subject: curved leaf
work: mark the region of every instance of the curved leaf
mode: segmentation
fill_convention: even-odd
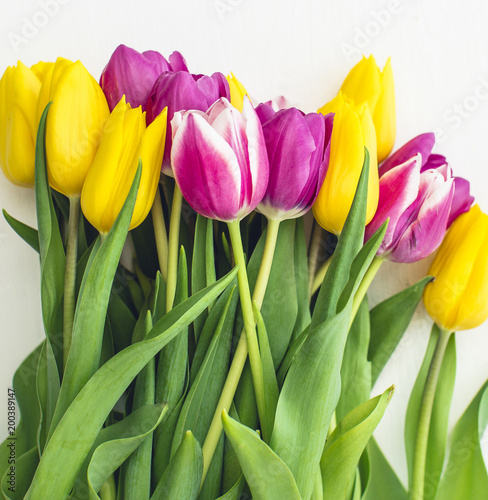
[[[252,430],[234,420],[224,411],[222,417],[224,430],[236,453],[254,500],[302,500],[297,485],[291,472],[282,460]]]
[[[10,215],[7,211],[3,209],[3,215],[7,222],[14,231],[30,246],[37,252],[40,253],[39,244],[38,231],[35,229],[19,221]]]

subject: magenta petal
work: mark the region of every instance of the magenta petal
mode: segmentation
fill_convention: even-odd
[[[441,243],[445,235],[454,192],[454,186],[453,179],[449,179],[442,187],[433,191],[431,195],[426,199],[420,208],[418,215],[415,221],[407,227],[397,244],[389,256],[389,259],[396,262],[411,263],[422,259],[426,257],[436,250]]]
[[[233,151],[223,138],[200,116],[190,113],[182,119],[174,138],[171,157],[175,177],[184,197],[197,212],[207,217],[224,221],[234,221],[238,216],[240,206],[239,195],[241,188],[241,172]]]
[[[474,197],[470,195],[470,183],[466,179],[459,177],[455,177],[454,182],[455,190],[448,222],[447,227],[449,227],[456,218],[463,213],[467,212],[471,207],[474,201]]]
[[[412,139],[404,145],[382,163],[379,168],[379,173],[380,177],[388,171],[396,166],[402,164],[419,153],[422,155],[422,166],[426,162],[433,148],[435,141],[435,133],[424,133]]]
[[[419,191],[421,162],[420,155],[416,155],[404,163],[393,168],[387,172],[380,178],[379,185],[379,201],[377,210],[375,215],[371,222],[366,226],[365,239],[368,240],[380,227],[389,217],[389,221],[385,236],[377,254],[380,255],[389,250],[395,242],[395,235],[398,223],[406,211],[416,199]]]
[[[260,121],[248,97],[244,95],[242,116],[245,121],[245,129],[248,143],[249,175],[250,179],[243,179],[243,187],[246,186],[247,190],[252,189],[249,197],[249,190],[245,198],[248,202],[248,206],[241,206],[240,216],[243,217],[255,209],[262,199],[267,189],[269,177],[269,163],[265,141]]]
[[[255,109],[256,112],[260,120],[261,124],[263,124],[274,117],[276,113],[276,112],[269,103],[260,103]]]
[[[187,71],[188,73],[188,68],[186,62],[186,61],[180,52],[176,51],[175,51],[169,56],[169,60],[171,67],[170,69],[175,72],[182,71]]]

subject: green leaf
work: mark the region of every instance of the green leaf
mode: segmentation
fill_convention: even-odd
[[[294,477],[287,466],[273,450],[261,440],[255,432],[230,417],[224,411],[222,417],[224,430],[232,445],[237,455],[245,477],[250,488],[254,500],[297,500],[301,499]]]
[[[55,413],[53,420],[53,430],[73,400],[82,388],[99,367],[105,322],[112,284],[126,238],[138,190],[141,173],[140,161],[137,171],[126,201],[110,231],[103,241],[95,256],[90,256],[91,262],[84,275],[77,302],[73,326],[72,342],[65,369]]]
[[[262,364],[265,402],[265,419],[261,423],[263,438],[266,442],[269,442],[274,424],[274,420],[279,396],[279,390],[271,352],[266,329],[263,318],[256,303],[253,303],[254,313],[257,323],[257,330],[259,343],[260,355]]]
[[[55,212],[47,175],[45,151],[45,132],[47,116],[50,104],[48,104],[43,113],[39,125],[36,142],[35,157],[35,186],[38,232],[41,267],[41,303],[44,328],[47,336],[50,340],[57,362],[58,369],[62,373],[62,305],[64,290],[65,253]]]
[[[153,442],[152,435],[147,435],[127,461],[124,466],[124,500],[130,500],[132,499],[139,500],[149,499],[151,490],[151,463]],[[153,405],[155,398],[155,360],[153,357],[136,378],[132,411],[136,410],[146,405]],[[150,311],[148,310],[146,320],[146,331],[149,332],[153,325]]]
[[[59,392],[60,382],[55,358],[48,337],[43,344],[39,357],[36,380],[37,395],[40,415],[40,419],[38,431],[38,447],[40,454],[43,451],[53,416]]]
[[[35,447],[20,456],[18,454],[14,464],[10,465],[8,469],[4,472],[1,483],[1,487],[4,498],[10,500],[23,500],[39,462],[39,455],[37,447]]]
[[[304,223],[303,218],[296,219],[295,237],[294,258],[295,278],[297,298],[297,317],[292,336],[293,340],[306,329],[305,328],[309,325],[311,320],[309,290],[308,286],[309,276],[309,270]]]
[[[207,231],[209,226],[212,227],[213,221],[199,214],[198,213],[195,228],[192,265],[191,272],[191,286],[192,294],[196,293],[207,286],[207,248],[208,244]],[[195,342],[197,343],[202,329],[208,314],[205,310],[200,317],[195,320],[194,325]],[[213,249],[213,240],[211,242]]]
[[[198,498],[198,500],[214,500],[220,496],[221,490],[223,471],[224,447],[224,434],[222,433],[219,440],[211,461],[210,465],[200,491]]]
[[[369,462],[369,473],[366,486],[361,500],[377,500],[381,499],[402,500],[407,500],[407,493],[405,489],[392,468],[384,456],[377,444],[374,438],[369,441],[366,452]]]
[[[311,331],[317,326],[337,313],[340,296],[349,279],[350,268],[354,259],[362,246],[364,238],[364,230],[366,218],[366,208],[368,189],[369,167],[369,151],[365,148],[364,163],[353,202],[335,250],[327,273],[319,292],[315,306],[311,324]]]
[[[167,405],[145,405],[135,410],[123,420],[101,430],[91,450],[75,483],[74,491],[70,497],[71,500],[85,499],[89,495],[90,500],[99,498],[96,493],[100,490],[106,480],[152,433],[159,424],[167,410]]]
[[[136,319],[132,312],[118,294],[112,292],[110,299],[107,312],[112,330],[115,351],[118,352],[122,350],[131,343],[131,339],[136,323]]]
[[[450,452],[435,500],[486,500],[488,493],[488,476],[480,444],[488,422],[488,381],[483,386],[475,397],[459,420],[454,429],[451,441]]]
[[[26,453],[33,448],[37,448],[38,431],[40,419],[36,385],[37,368],[39,363],[39,357],[43,344],[40,344],[36,349],[29,354],[16,371],[13,378],[13,388],[15,396],[15,400],[20,414],[20,420],[13,435],[16,441],[16,456],[19,457]],[[11,438],[7,438],[0,446],[0,464],[1,468],[0,473],[3,474],[4,468],[7,468],[10,451],[6,444],[11,442]],[[11,394],[9,389],[7,396]]]
[[[446,451],[449,413],[455,380],[456,366],[456,355],[455,336],[452,335],[447,346],[442,363],[437,384],[429,431],[426,460],[424,498],[428,500],[434,498],[441,475]],[[414,451],[421,402],[428,372],[439,334],[439,328],[434,324],[423,362],[411,393],[407,409],[405,428],[405,446],[406,450],[410,490],[412,480]]]
[[[145,220],[138,226],[130,231],[130,235],[134,246],[134,249],[138,264],[145,275],[153,279],[159,269],[159,264],[155,239],[154,234],[153,221],[151,212],[150,211]],[[156,196],[160,196],[160,190],[158,189]],[[163,206],[164,204],[164,195],[163,197]]]
[[[199,443],[189,430],[185,435],[178,449],[174,455],[167,469],[163,475],[151,499],[152,500],[196,500],[198,495],[203,469],[203,457]]]
[[[217,500],[242,500],[242,493],[244,489],[245,483],[244,477],[242,474],[238,480],[232,488],[227,491],[224,495],[220,496]]]
[[[54,432],[46,447],[27,497],[30,500],[61,497],[68,494],[89,451],[100,429],[111,410],[135,377],[153,356],[157,353],[183,329],[187,327],[230,283],[234,279],[237,269],[233,271],[218,281],[176,307],[157,322],[144,340],[128,347],[105,363],[85,385],[69,407]]]
[[[261,309],[261,313],[267,326],[268,337],[275,366],[279,366],[285,354],[292,335],[298,312],[297,299],[297,293],[295,281],[294,257],[295,237],[295,220],[288,220],[280,224],[273,261],[264,299]],[[264,250],[266,235],[265,230],[259,240],[248,264],[248,274],[251,291],[253,290],[259,270]]]
[[[398,293],[375,306],[370,312],[371,334],[369,353],[368,357],[371,362],[372,378],[372,385],[374,385],[378,377],[397,346],[404,333],[408,327],[419,302],[422,296],[423,291],[426,285],[432,278],[427,276],[415,284]]]
[[[30,246],[37,252],[40,253],[39,244],[38,231],[35,229],[19,221],[13,217],[5,210],[3,210],[3,214],[7,222],[14,231]]]
[[[225,338],[222,339],[222,334],[227,317],[231,304],[237,304],[237,300],[232,300],[237,294],[231,293],[228,297],[225,307],[221,315],[212,340],[200,369],[185,399],[174,435],[171,454],[174,454],[178,448],[186,432],[191,431],[200,442],[203,442],[208,431],[213,416],[220,392],[210,395],[206,394],[213,373],[215,356],[222,342],[227,343]]]
[[[345,416],[327,440],[320,463],[322,472],[324,492],[324,498],[328,498],[340,500],[345,498],[349,483],[354,479],[357,466],[360,458],[373,432],[380,421],[393,394],[393,388],[389,388],[382,394],[360,405]]]
[[[370,337],[370,323],[367,297],[362,303],[357,313],[348,335],[341,370],[341,394],[336,411],[337,420],[339,421],[352,410],[370,399],[370,394],[372,389],[371,376],[371,363],[367,360]]]

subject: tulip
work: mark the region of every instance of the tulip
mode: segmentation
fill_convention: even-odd
[[[167,106],[168,122],[172,121],[175,112],[190,110],[198,110],[206,112],[212,104],[222,97],[230,99],[229,85],[223,74],[215,72],[212,76],[194,75],[184,71],[163,73],[157,80],[151,92],[147,105],[147,122],[149,123]],[[163,173],[173,176],[170,158],[173,133],[169,125],[166,132],[166,143],[162,169]]]
[[[119,45],[113,53],[100,78],[100,85],[106,96],[111,112],[125,94],[126,102],[135,108],[141,105],[144,112],[150,92],[157,78],[165,71],[188,71],[185,60],[179,52],[173,52],[167,61],[158,51],[146,51],[141,53],[124,45]]]
[[[435,140],[434,134],[422,134],[405,145],[380,167],[380,192],[378,208],[374,218],[366,229],[366,239],[370,238],[388,217],[389,225],[377,255],[394,262],[415,262],[429,255],[439,247],[451,222],[462,213],[468,211],[474,199],[469,194],[469,184],[466,180],[452,176],[451,170],[443,156],[430,154]],[[415,150],[422,151],[402,163],[397,164]]]
[[[458,217],[453,223],[439,249],[429,271],[430,275],[434,276],[434,281],[427,285],[424,292],[424,304],[429,314],[442,329],[450,332],[475,328],[485,321],[488,317],[488,215],[482,212],[477,204],[467,212]]]
[[[386,63],[382,73],[379,69],[374,59],[372,55],[368,58],[364,57],[350,72],[343,83],[341,89],[343,93],[359,104],[366,103],[370,109],[376,132],[378,162],[383,161],[393,149],[396,133],[396,122],[394,88],[393,76],[390,59]]]
[[[44,63],[39,63],[29,68],[19,61],[18,66],[7,68],[0,81],[0,165],[6,177],[14,184],[26,187],[34,187],[34,170],[35,146],[38,122],[36,112],[38,95],[41,87],[43,76],[42,68],[49,67]]]
[[[230,101],[232,105],[242,113],[243,108],[243,104],[244,96],[249,96],[247,91],[240,81],[235,77],[233,73],[232,73],[226,77],[226,79],[229,85],[230,95]]]
[[[328,167],[333,117],[332,113],[326,116],[315,113],[311,113],[306,115],[296,108],[292,108],[275,112],[270,105],[261,104],[255,109],[261,121],[269,159],[269,180],[266,192],[257,209],[269,219],[282,220],[300,217],[310,210],[316,198],[321,187]]]
[[[184,197],[195,210],[206,217],[227,222],[239,220],[255,209],[265,194],[269,175],[269,165],[263,133],[259,119],[248,98],[245,96],[242,114],[224,98],[219,99],[206,113],[194,111],[175,113],[172,123],[173,133],[173,145],[171,157],[175,178]]]
[[[139,189],[129,229],[137,227],[146,218],[154,200],[160,176],[160,167],[163,155],[167,118],[165,109],[156,117],[150,125],[146,127],[145,114],[140,107],[133,110],[123,97],[110,115],[103,130],[100,146],[89,171],[83,189],[81,199],[82,210],[89,222],[102,233],[107,233],[115,221],[128,194],[137,169],[139,158],[142,162],[142,171]]]
[[[80,196],[84,181],[97,151],[101,136],[101,131],[109,115],[108,105],[100,86],[79,61],[74,62],[59,58],[53,66],[48,70],[39,94],[38,107],[38,119],[49,101],[53,102],[49,112],[46,124],[46,153],[48,174],[51,186],[68,197],[76,199]]]
[[[353,200],[362,169],[366,146],[370,155],[370,163],[368,184],[367,223],[373,218],[378,202],[378,174],[376,158],[376,143],[374,127],[369,109],[365,104],[357,105],[340,92],[338,96],[318,111],[323,114],[334,113],[334,124],[331,138],[329,167],[324,181],[313,207],[314,216],[320,225],[327,230],[338,235],[342,230]]]

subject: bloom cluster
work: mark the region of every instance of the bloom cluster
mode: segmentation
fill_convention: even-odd
[[[406,498],[407,493],[370,437],[388,405],[393,389],[370,400],[371,388],[409,324],[420,297],[435,323],[429,347],[407,414],[414,442],[408,490],[412,499],[426,499],[428,490],[450,491],[452,478],[447,473],[432,486],[425,483],[434,466],[442,470],[445,449],[428,436],[445,432],[449,408],[433,411],[436,387],[446,395],[440,370],[452,362],[453,332],[476,327],[488,318],[488,218],[474,202],[467,179],[455,176],[445,157],[434,152],[435,134],[422,133],[395,151],[396,122],[393,74],[390,59],[381,71],[372,56],[363,58],[349,73],[334,98],[311,114],[291,106],[284,97],[258,104],[233,74],[192,74],[179,51],[166,58],[156,51],[140,52],[120,44],[96,81],[81,63],[59,58],[55,62],[7,68],[0,82],[0,166],[8,179],[19,186],[35,188],[38,217],[37,231],[5,214],[10,226],[41,255],[41,297],[46,340],[20,367],[17,378],[34,373],[36,415],[18,431],[26,465],[25,498],[116,498],[153,499],[237,498],[247,488],[255,499],[378,498],[368,491],[385,491],[384,476],[390,477],[391,498]],[[383,261],[414,263],[436,252],[429,276],[369,311],[366,291]],[[128,233],[132,242],[133,268],[123,267],[120,258]],[[320,262],[318,248],[329,241],[328,258]],[[441,464],[425,461],[433,454],[442,455]],[[121,275],[130,277],[128,286],[117,287]],[[306,225],[312,226],[312,237],[306,238]],[[468,432],[461,420],[459,433]]]

